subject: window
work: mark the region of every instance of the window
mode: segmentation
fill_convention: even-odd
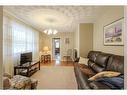
[[[13,65],[15,64],[19,64],[20,60],[20,54],[23,52],[32,52],[33,56],[32,57],[33,60],[38,60],[39,58],[39,47],[38,43],[39,39],[38,40],[39,36],[38,31],[35,30],[21,22],[16,19],[13,19],[7,16],[4,16],[3,25],[3,39],[4,37],[3,41],[4,53],[3,51],[4,63],[4,70],[5,72],[13,75],[13,69],[14,69]]]
[[[12,57],[15,59],[14,60],[17,58],[14,58],[15,57],[19,56],[17,57],[19,57],[21,53],[26,52],[32,52],[33,56],[33,60],[38,58],[39,52],[39,36],[38,31],[35,30],[30,27],[29,27],[21,22],[16,20],[17,19],[12,19],[6,16],[4,16],[4,28],[3,26],[4,34],[3,33],[4,41],[4,51],[5,61],[8,55],[8,57],[10,56],[14,56]]]
[[[33,52],[35,52],[37,48],[36,49],[37,45],[35,44],[38,44],[34,42],[39,39],[35,39],[38,38],[37,32],[38,34],[38,32],[31,29],[23,25],[16,22],[13,22],[12,27],[13,31],[12,32],[12,37],[13,35],[12,39],[13,45],[13,49],[14,53],[15,53],[30,52],[28,51]]]

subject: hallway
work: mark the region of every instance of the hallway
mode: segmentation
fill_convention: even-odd
[[[70,60],[67,64],[67,61],[54,60],[52,60],[51,63],[41,63],[41,66],[73,66],[73,62],[71,61]]]

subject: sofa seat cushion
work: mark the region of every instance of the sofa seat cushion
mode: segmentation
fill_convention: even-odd
[[[81,68],[89,67],[83,64],[79,64],[77,65]]]
[[[110,87],[100,82],[94,81],[89,84],[91,89],[96,89],[96,90],[100,89],[104,90],[102,89],[112,89]]]
[[[91,69],[87,66],[80,66],[80,70],[84,73],[82,74],[86,75],[88,78],[94,76],[96,73]]]
[[[11,84],[12,88],[17,89],[30,89],[31,87],[31,79],[27,77],[19,75],[15,75],[11,80]]]

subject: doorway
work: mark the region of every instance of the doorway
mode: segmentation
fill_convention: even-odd
[[[60,38],[53,38],[53,47],[52,45],[53,49],[53,59],[55,60],[59,60],[60,62]]]

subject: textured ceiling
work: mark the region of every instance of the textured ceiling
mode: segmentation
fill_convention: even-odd
[[[75,30],[79,23],[93,23],[98,15],[100,14],[102,7],[92,6],[6,6],[4,7],[4,11],[5,11],[12,14],[23,21],[24,22],[31,25],[33,27],[39,30],[40,31],[44,31],[44,29],[50,28],[54,28],[61,32],[71,32],[75,31]]]

